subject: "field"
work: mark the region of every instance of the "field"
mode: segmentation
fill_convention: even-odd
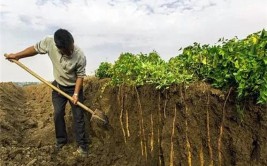
[[[264,30],[251,34],[244,39],[220,39],[216,45],[203,45],[196,43],[183,49],[181,54],[166,61],[162,60],[156,51],[146,54],[141,54],[122,53],[114,64],[106,62],[101,63],[94,76],[87,76],[84,80],[84,104],[93,109],[99,109],[105,112],[108,117],[110,125],[104,127],[90,120],[92,115],[86,112],[86,128],[90,142],[88,158],[72,154],[77,148],[73,134],[72,117],[69,104],[67,106],[65,118],[69,137],[69,144],[58,152],[54,150],[55,139],[53,119],[53,109],[51,101],[51,89],[43,84],[20,86],[11,82],[7,83],[0,83],[0,165],[113,165],[119,166],[123,165],[136,166],[148,165],[171,166],[185,165],[192,166],[198,165],[203,166],[223,166],[236,165],[240,166],[249,165],[262,166],[267,165],[267,31]]]
[[[235,99],[231,94],[220,91],[203,82],[192,83],[186,90],[181,86],[171,86],[169,90],[159,91],[150,85],[135,88],[130,86],[123,86],[119,87],[106,86],[107,79],[99,79],[89,76],[84,83],[84,90],[86,99],[85,104],[93,109],[97,108],[106,112],[110,122],[110,127],[104,128],[89,122],[90,114],[87,115],[87,128],[90,140],[90,154],[86,159],[72,154],[77,149],[72,133],[72,117],[68,106],[65,118],[67,122],[68,133],[70,137],[70,144],[57,154],[53,148],[54,140],[53,111],[51,101],[51,89],[42,84],[19,87],[12,83],[1,83],[0,89],[1,99],[0,124],[1,128],[0,147],[1,165],[248,165],[267,165],[267,107],[255,105],[252,100],[245,103],[245,111],[241,121],[235,110]]]

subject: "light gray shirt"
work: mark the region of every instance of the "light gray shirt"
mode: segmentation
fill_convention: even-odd
[[[42,40],[34,45],[35,50],[40,54],[48,54],[52,62],[53,66],[53,72],[55,80],[61,85],[66,86],[74,86],[78,77],[82,77],[86,76],[85,72],[86,62],[86,58],[82,50],[75,45],[74,48],[73,54],[70,56],[62,55],[59,50],[56,46],[53,37],[47,37]]]

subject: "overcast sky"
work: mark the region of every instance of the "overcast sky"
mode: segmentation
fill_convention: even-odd
[[[141,53],[148,53],[154,50],[158,52],[163,59],[166,60],[179,54],[179,48],[188,46],[194,42],[198,42],[202,44],[215,44],[220,37],[231,38],[235,36],[241,39],[254,32],[267,28],[267,0],[155,0],[23,0],[0,0],[0,54],[2,55],[0,59],[0,82],[15,81],[39,81],[15,64],[8,62],[3,56],[4,53],[14,53],[34,44],[48,35],[52,35],[59,28],[68,29],[74,36],[75,42],[84,52],[87,58],[87,62],[86,75],[92,75],[102,61],[114,62],[122,52]],[[47,55],[36,55],[36,56],[19,60],[24,64],[46,79],[52,81],[53,79],[52,65]]]

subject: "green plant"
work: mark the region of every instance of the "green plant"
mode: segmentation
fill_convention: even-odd
[[[136,86],[147,84],[153,84],[159,89],[167,89],[170,85],[183,83],[187,84],[194,81],[199,80],[205,81],[211,84],[216,88],[227,89],[231,87],[236,90],[237,102],[241,102],[248,97],[254,97],[259,104],[267,103],[267,56],[266,52],[267,42],[267,32],[263,29],[262,31],[254,33],[241,40],[236,37],[229,40],[223,38],[219,39],[218,43],[212,46],[208,45],[203,45],[196,43],[185,48],[181,54],[172,58],[167,62],[161,59],[157,52],[154,51],[148,54],[143,54],[141,53],[136,55],[129,53],[122,53],[113,66],[110,64],[101,64],[97,72],[98,77],[111,77],[113,85],[119,85],[124,84]]]
[[[96,71],[95,76],[101,79],[104,78],[111,78],[112,76],[111,70],[112,68],[112,64],[107,62],[101,62],[100,66],[99,67]]]

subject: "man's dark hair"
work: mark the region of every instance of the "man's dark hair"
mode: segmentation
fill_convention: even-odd
[[[64,29],[58,29],[54,34],[54,40],[57,47],[57,48],[62,49],[62,48],[64,49],[68,49],[74,42],[73,35],[72,37],[71,33]]]

